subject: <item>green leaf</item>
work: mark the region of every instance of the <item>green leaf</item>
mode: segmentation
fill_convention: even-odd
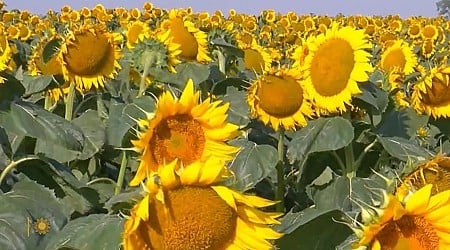
[[[21,96],[22,96],[25,91],[25,90],[22,85],[17,79],[10,75],[9,74],[1,73],[0,76],[6,79],[4,83],[0,85],[0,104],[1,104],[3,103],[1,102],[11,101]],[[3,107],[0,105],[0,112],[2,111]]]
[[[99,117],[97,112],[92,110],[88,110],[80,116],[73,120],[73,123],[79,127],[82,131],[85,137],[85,139],[82,154],[77,158],[83,160],[88,159],[100,151],[105,141],[105,126],[103,122]]]
[[[228,112],[228,121],[232,123],[236,124],[244,128],[250,121],[249,114],[249,110],[248,106],[246,102],[246,91],[239,91],[233,87],[227,87],[227,94],[223,98],[223,102],[229,102],[230,106]]]
[[[302,166],[310,153],[327,151],[339,149],[351,143],[354,137],[354,129],[351,123],[347,120],[341,117],[334,117],[330,118],[319,118],[315,120],[309,121],[307,126],[295,132],[292,140],[288,143],[287,152],[287,156],[291,163],[298,161],[300,162],[300,166]]]
[[[114,215],[98,214],[93,214],[88,216],[79,218],[71,221],[57,234],[52,237],[45,249],[50,250],[60,249],[64,247],[66,248],[71,248],[87,250],[105,250],[120,249],[121,240],[121,236],[123,229],[123,225],[124,219]]]
[[[49,112],[36,104],[21,101],[12,102],[11,104],[9,112],[0,112],[0,126],[2,126],[9,132],[11,132],[19,136],[23,136],[25,135],[34,138],[41,139],[49,143],[53,143],[62,146],[67,149],[78,151],[82,150],[84,141],[84,137],[81,129],[59,116]]]
[[[390,137],[394,136],[401,137],[408,139],[416,135],[417,129],[424,126],[428,123],[428,116],[422,115],[418,115],[414,110],[410,108],[399,110],[391,110],[385,114],[380,122],[377,127],[377,132],[382,136]]]
[[[207,80],[209,76],[209,69],[207,65],[205,65],[193,62],[189,62],[185,63],[178,64],[175,68],[177,73],[171,73],[166,70],[158,69],[153,68],[149,70],[149,74],[156,80],[162,82],[173,84],[182,89],[185,85],[188,79],[192,79],[192,80],[196,85],[202,82]]]
[[[383,146],[386,151],[392,156],[403,161],[413,160],[414,161],[422,161],[429,158],[432,154],[422,147],[421,147],[414,141],[409,140],[399,137],[386,137],[378,136],[378,139]]]
[[[45,63],[46,63],[51,60],[58,51],[61,45],[59,40],[57,39],[53,39],[46,43],[42,53],[43,61]]]
[[[277,150],[273,147],[269,145],[257,145],[256,143],[242,139],[231,142],[230,144],[241,147],[241,149],[232,162],[230,167],[234,174],[235,180],[233,184],[234,188],[241,191],[245,191],[254,187],[259,182],[270,175],[274,175],[277,162]]]
[[[143,198],[142,190],[140,188],[136,188],[136,189],[129,190],[128,192],[124,192],[113,196],[106,202],[104,207],[109,211],[112,212],[117,212],[121,210],[123,208],[127,208],[132,206],[131,204]]]
[[[359,85],[360,89],[361,89],[362,93],[354,97],[357,100],[359,100],[369,105],[373,110],[374,108],[377,112],[375,113],[382,113],[387,107],[389,101],[388,94],[382,89],[378,87],[378,86],[371,82],[366,82]]]
[[[24,75],[23,77],[23,81],[21,82],[25,89],[25,91],[24,95],[30,95],[32,94],[41,92],[47,89],[47,87],[51,84],[53,80],[53,76],[51,75],[42,75],[38,76]]]
[[[344,216],[343,216],[342,212],[336,210],[328,211],[322,211],[312,208],[308,208],[298,213],[288,213],[282,220],[282,224],[279,228],[283,232],[288,233],[275,242],[279,249],[293,250],[296,249],[315,249],[319,250],[326,249],[333,249],[346,239],[352,232],[348,226],[335,221],[342,221]]]
[[[21,175],[24,179],[16,183],[11,191],[0,196],[0,249],[43,249],[48,242],[48,238],[55,234],[67,223],[68,217],[63,213],[63,209],[59,201],[52,191],[37,183],[27,179],[25,176]],[[49,232],[41,235],[34,231],[33,224],[39,218],[47,219],[50,227]]]

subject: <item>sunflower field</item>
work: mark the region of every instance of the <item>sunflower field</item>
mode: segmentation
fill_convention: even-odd
[[[21,10],[5,10],[2,2],[0,10],[0,249],[88,250],[109,249],[368,249],[450,249],[450,120],[450,66],[449,61],[450,21],[442,17],[356,16],[307,15],[291,12],[281,14],[268,9],[255,16],[236,12],[194,12],[190,9],[160,9],[147,2],[140,8],[106,8],[102,5],[74,10],[69,6],[41,15]]]

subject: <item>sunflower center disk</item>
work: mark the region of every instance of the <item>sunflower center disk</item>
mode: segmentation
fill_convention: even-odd
[[[433,82],[431,87],[426,86],[427,91],[424,93],[423,98],[423,102],[430,105],[437,106],[444,106],[450,102],[450,91],[449,86],[439,80],[435,78],[434,77]]]
[[[219,249],[224,249],[232,240],[235,236],[237,215],[228,204],[219,197],[215,191],[210,188],[192,187],[183,187],[175,190],[168,191],[165,196],[166,203],[164,205],[157,201],[150,204],[150,218],[156,218],[149,221],[151,228],[160,228],[160,230],[151,230],[150,240],[156,239],[163,242],[158,243],[152,243],[152,245],[163,245],[166,250],[172,249],[176,250]]]
[[[403,70],[405,66],[406,62],[405,56],[402,51],[401,49],[396,49],[392,51],[386,56],[386,57],[382,66],[383,69],[387,71],[388,71],[397,70],[395,69]]]
[[[290,116],[296,113],[300,108],[302,104],[303,98],[303,91],[299,83],[294,79],[290,77],[282,78],[275,76],[268,75],[260,80],[260,86],[257,91],[257,95],[259,99],[259,105],[264,111],[270,115],[280,118]]]
[[[336,38],[325,42],[318,48],[311,62],[311,67],[310,71],[312,84],[318,93],[323,96],[333,96],[338,94],[346,88],[355,64],[354,57],[354,52],[350,44],[346,41],[342,39]]]
[[[78,75],[95,75],[102,72],[103,69],[108,67],[111,63],[109,59],[114,57],[114,53],[112,45],[109,42],[106,36],[102,34],[95,35],[89,32],[85,32],[78,35],[77,34],[74,43],[68,46],[67,53],[64,57],[64,59],[70,71]]]
[[[257,51],[252,49],[245,49],[244,52],[244,60],[245,68],[251,70],[253,70],[258,73],[262,73],[264,68],[265,63],[264,60],[263,56]]]
[[[154,135],[149,143],[153,145],[152,150],[153,155],[158,164],[168,163],[178,158],[184,165],[189,164],[201,158],[203,152],[205,147],[205,137],[204,132],[200,123],[192,118],[191,116],[183,114],[184,115],[179,115],[171,116],[161,121],[154,130]]]
[[[377,238],[380,242],[380,245],[386,250],[406,250],[410,249],[421,250],[429,250],[438,249],[439,243],[439,238],[432,226],[424,218],[416,216],[404,216],[399,220],[391,223],[384,227]]]
[[[180,55],[182,57],[191,60],[195,60],[197,56],[198,50],[198,44],[196,39],[193,34],[188,31],[184,25],[183,21],[179,18],[175,18],[177,19],[172,20],[170,25],[170,29],[171,29],[170,33],[173,37],[173,42],[178,44],[181,46],[180,49],[182,51]]]

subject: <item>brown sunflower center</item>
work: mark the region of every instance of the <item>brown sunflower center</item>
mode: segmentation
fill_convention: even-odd
[[[441,106],[447,105],[450,101],[450,89],[448,85],[436,78],[432,78],[432,87],[426,86],[426,93],[423,93],[423,102],[426,104],[434,106]],[[447,78],[447,76],[444,77]]]
[[[390,71],[398,69],[403,70],[405,66],[406,62],[405,56],[400,47],[389,52],[386,56],[382,64],[382,69],[386,71]]]
[[[319,47],[312,58],[310,71],[312,84],[318,93],[323,96],[333,96],[338,94],[345,89],[350,79],[351,74],[355,64],[353,48],[351,46],[346,40],[338,38],[328,40],[321,45]]]
[[[235,235],[237,216],[233,209],[210,188],[194,187],[183,187],[165,193],[165,205],[158,201],[151,201],[149,210],[150,210],[148,226],[151,230],[148,230],[151,249],[182,250],[213,249],[224,249],[233,239]]]
[[[196,39],[194,35],[188,31],[184,25],[183,20],[179,18],[176,18],[171,21],[170,26],[170,33],[173,38],[173,42],[178,44],[181,46],[180,49],[182,51],[180,55],[182,57],[191,60],[195,60],[197,56],[198,50],[198,44]]]
[[[303,100],[303,90],[298,82],[294,78],[290,77],[282,77],[284,78],[268,75],[260,80],[260,85],[257,91],[256,95],[258,96],[259,102],[260,107],[268,114],[276,117],[281,118],[293,115],[298,111],[302,104]]]
[[[431,250],[438,249],[439,245],[439,238],[432,226],[429,222],[422,217],[414,216],[403,216],[399,221],[391,222],[387,225],[378,233],[377,237],[383,250],[405,250],[409,249],[420,250]]]
[[[106,68],[113,68],[114,59],[112,61],[110,57],[114,58],[114,51],[113,47],[108,40],[108,38],[103,34],[93,34],[90,32],[85,32],[75,36],[75,39],[72,44],[68,45],[67,52],[64,56],[64,60],[67,64],[67,68],[73,73],[77,75],[86,76],[95,75],[102,72]]]
[[[204,132],[200,123],[192,118],[190,115],[182,114],[168,117],[164,119],[158,124],[154,130],[154,134],[150,141],[152,153],[158,164],[168,163],[178,158],[184,165],[189,164],[199,159],[200,159],[205,147],[205,137]]]
[[[434,38],[434,36],[435,36],[437,32],[435,27],[431,26],[427,26],[423,28],[422,32],[424,36],[424,37],[429,38]]]
[[[262,55],[257,51],[252,49],[245,49],[244,52],[244,60],[245,68],[251,70],[253,70],[258,73],[262,73],[265,65],[264,59]]]

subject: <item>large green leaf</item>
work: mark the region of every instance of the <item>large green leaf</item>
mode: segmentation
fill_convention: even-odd
[[[23,180],[16,183],[11,191],[0,196],[0,249],[43,249],[48,242],[48,238],[55,234],[67,223],[68,217],[63,211],[61,204],[52,191],[22,176]],[[48,220],[50,228],[48,232],[42,235],[37,233],[33,227],[33,223],[40,218]]]
[[[193,62],[189,62],[185,63],[178,64],[175,68],[177,73],[170,73],[166,70],[160,69],[150,69],[150,74],[155,80],[175,85],[181,89],[184,87],[188,79],[192,79],[195,84],[199,84],[204,81],[208,79],[209,75],[209,69],[207,65],[205,65]]]
[[[382,113],[387,107],[389,99],[387,93],[372,82],[366,82],[364,83],[359,85],[360,89],[361,89],[362,93],[354,97],[357,101],[356,103],[358,104],[358,101],[361,101],[370,106],[362,105],[365,109],[369,108],[377,112],[371,112],[374,113]]]
[[[386,151],[392,156],[398,159],[405,161],[411,160],[416,161],[422,161],[429,158],[432,154],[422,147],[419,146],[415,141],[409,140],[399,137],[386,137],[378,136],[378,139],[383,146]]]
[[[228,112],[228,121],[232,123],[236,124],[244,128],[250,121],[249,116],[249,110],[248,106],[246,102],[246,91],[239,91],[233,87],[227,87],[227,94],[223,97],[223,101],[231,103]]]
[[[53,76],[51,75],[44,75],[36,76],[24,75],[22,80],[21,82],[25,89],[25,95],[29,95],[31,94],[38,93],[45,90],[51,84],[53,80]]]
[[[422,115],[418,115],[414,110],[410,108],[405,108],[407,109],[397,110],[393,109],[386,113],[377,127],[377,131],[379,135],[390,137],[394,136],[401,137],[408,139],[415,136],[418,128],[426,126],[428,120],[428,116]]]
[[[309,121],[307,126],[294,133],[292,140],[288,143],[287,152],[287,156],[291,163],[299,160],[301,167],[310,153],[327,151],[339,149],[351,143],[354,137],[354,129],[351,123],[347,120],[341,117],[333,117],[331,118],[319,118],[313,121]]]
[[[346,239],[352,232],[349,227],[336,221],[343,221],[343,215],[339,210],[323,211],[313,208],[309,208],[297,213],[288,213],[282,220],[282,226],[277,227],[280,231],[288,233],[275,242],[277,247],[282,250],[306,249],[313,250],[318,250],[333,249]]]
[[[277,150],[273,147],[269,145],[259,145],[253,142],[242,139],[233,141],[233,145],[241,147],[241,149],[231,164],[230,168],[234,173],[235,180],[233,184],[234,188],[238,190],[243,191],[253,188],[260,181],[269,176],[274,174],[276,164],[278,160],[277,157]]]
[[[47,245],[46,250],[54,250],[66,248],[70,248],[88,250],[109,250],[120,249],[121,237],[124,219],[115,215],[97,214],[93,214],[88,216],[79,218],[69,222],[60,232],[52,237]]]
[[[67,149],[78,151],[82,150],[84,142],[84,137],[81,129],[63,118],[46,110],[35,104],[22,101],[16,101],[11,104],[9,112],[0,112],[0,126],[2,126],[8,131],[20,136],[27,136],[43,140],[49,143],[53,143],[62,146]]]

